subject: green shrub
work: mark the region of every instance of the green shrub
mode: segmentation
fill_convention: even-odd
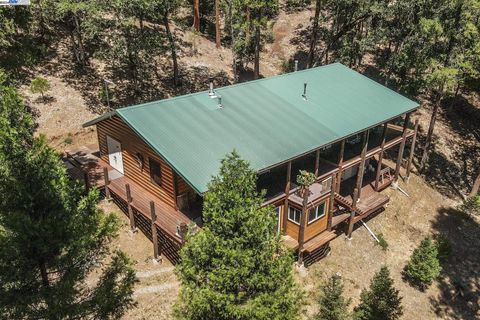
[[[306,8],[311,2],[311,0],[286,0],[285,5],[285,10],[288,12],[298,11],[301,10],[306,9]]]
[[[73,137],[71,133],[70,132],[64,140],[64,144],[69,145],[73,143]]]
[[[377,236],[377,237],[379,241],[380,242],[376,242],[376,244],[380,246],[384,251],[386,251],[388,247],[388,243],[384,237],[382,233],[379,233]]]
[[[333,275],[320,287],[319,308],[318,314],[313,318],[316,320],[345,320],[349,318],[348,306],[350,303],[350,299],[345,299],[343,296],[343,284],[340,277],[341,276]]]
[[[402,297],[399,295],[399,291],[395,288],[393,280],[387,267],[383,266],[378,273],[375,274],[371,281],[369,290],[364,289],[361,294],[360,299],[360,303],[354,310],[354,319],[359,320],[395,320],[400,318],[403,313],[403,308],[401,304]]]
[[[36,78],[31,81],[30,89],[33,94],[40,93],[44,101],[46,99],[45,94],[51,87],[49,81],[44,78],[38,77]]]
[[[439,261],[437,245],[433,242],[431,238],[427,237],[421,242],[419,247],[414,250],[405,268],[405,274],[411,283],[421,288],[419,289],[424,289],[430,285],[439,275],[441,270],[441,266]]]
[[[465,199],[460,207],[460,210],[465,213],[473,215],[479,215],[480,213],[480,194],[475,196]]]

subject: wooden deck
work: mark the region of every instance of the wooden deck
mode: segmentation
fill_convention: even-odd
[[[67,156],[70,162],[79,169],[87,173],[90,186],[95,186],[102,190],[105,186],[104,179],[104,168],[108,169],[109,181],[108,188],[113,195],[117,197],[126,204],[127,203],[126,184],[130,186],[132,200],[131,204],[132,208],[140,214],[151,224],[150,205],[150,201],[154,201],[157,218],[156,224],[159,230],[165,233],[172,240],[181,245],[182,240],[177,231],[177,227],[182,223],[189,224],[195,221],[201,224],[198,210],[193,210],[193,212],[183,212],[175,209],[161,201],[158,197],[150,193],[132,180],[126,177],[99,158],[94,148],[90,146],[86,146],[74,151],[67,152]]]
[[[302,252],[308,253],[312,252],[317,249],[326,244],[332,240],[336,237],[336,233],[326,230],[325,230],[305,243]],[[287,247],[292,250],[298,250],[298,241],[287,235],[283,235],[282,239]]]
[[[375,191],[371,183],[368,183],[362,187],[361,198],[357,203],[355,207],[356,212],[358,216],[365,217],[371,213],[381,208],[387,204],[390,200],[388,196],[379,192]],[[353,200],[351,195],[345,196],[335,193],[335,201],[344,207],[348,208],[349,210],[353,210]],[[345,219],[349,217],[341,216]],[[332,221],[332,225],[334,225],[333,220]]]

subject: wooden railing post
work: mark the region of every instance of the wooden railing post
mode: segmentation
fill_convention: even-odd
[[[410,177],[411,169],[411,168],[413,161],[414,154],[416,143],[417,136],[418,132],[419,123],[419,119],[416,119],[415,124],[414,134],[412,140],[410,152],[407,165],[406,172],[406,181],[407,183]]]
[[[157,217],[155,211],[155,205],[154,201],[150,201],[151,224],[152,239],[154,252],[154,259],[158,261],[159,256],[158,237],[157,231],[156,222]]]
[[[350,241],[351,239],[351,235],[353,231],[355,217],[356,211],[356,207],[358,199],[358,189],[355,188],[353,196],[352,209],[350,216],[350,218],[347,233],[347,237]]]
[[[341,143],[340,150],[340,152],[338,162],[338,166],[339,170],[337,178],[337,185],[335,191],[337,193],[341,192],[340,191],[342,178],[343,172],[344,150],[345,152],[345,139],[343,139]]]
[[[328,218],[327,227],[330,232],[332,228],[333,211],[335,198],[335,191],[334,191],[336,187],[336,174],[332,174],[331,178],[332,180],[330,196],[329,203]]]
[[[287,228],[288,216],[288,201],[291,183],[291,175],[292,163],[293,162],[289,161],[287,167],[286,185],[285,188],[285,200],[284,204],[283,221],[283,232],[285,233]]]
[[[111,196],[110,191],[108,187],[108,186],[110,182],[109,180],[108,169],[109,168],[105,167],[103,168],[104,180],[105,196],[107,201],[111,201]]]
[[[379,157],[377,165],[376,175],[375,182],[375,190],[378,191],[380,174],[382,169],[382,165],[386,140],[386,135],[388,128],[388,123],[389,122],[385,123],[383,128],[382,133],[381,143]]]
[[[127,184],[125,186],[126,189],[127,203],[128,212],[130,221],[130,227],[132,232],[136,232],[137,230],[135,223],[134,214],[133,209],[131,204],[132,202],[132,198],[131,193],[130,186],[131,185]]]
[[[365,170],[366,155],[368,146],[369,132],[369,130],[368,130],[364,132],[362,139],[362,144],[361,159],[357,173],[356,187],[358,199],[359,198],[361,197],[361,193],[363,181],[363,178]]]
[[[393,181],[394,187],[396,186],[398,179],[400,171],[401,164],[405,147],[407,134],[408,125],[410,117],[410,113],[407,113],[405,117],[404,125],[403,127],[402,138],[400,146],[399,153],[397,159],[395,171]]]
[[[302,266],[303,260],[303,256],[304,238],[307,209],[309,192],[309,188],[305,186],[304,185],[302,192],[303,190],[303,202],[302,211],[300,219],[299,237],[298,242],[298,265]]]
[[[315,164],[315,172],[314,170],[315,177],[317,177],[318,179],[319,174],[319,170],[320,154],[320,150],[318,150],[316,151]]]

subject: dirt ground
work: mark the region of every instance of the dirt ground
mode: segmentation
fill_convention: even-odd
[[[426,184],[420,177],[413,175],[408,183],[401,182],[400,186],[408,193],[409,198],[399,191],[391,189],[384,191],[392,198],[385,211],[365,221],[375,234],[382,233],[389,245],[386,251],[377,245],[363,226],[357,226],[350,241],[341,235],[331,242],[331,254],[308,268],[306,274],[297,273],[297,278],[306,295],[306,305],[303,318],[307,319],[315,313],[319,285],[328,277],[334,274],[340,274],[345,284],[345,296],[352,299],[351,308],[358,304],[361,290],[367,287],[373,275],[383,265],[388,266],[403,299],[404,315],[401,319],[478,319],[480,315],[480,241],[478,237],[480,230],[480,220],[473,220],[454,210],[456,203],[446,198]],[[165,258],[161,264],[152,263],[152,244],[142,233],[132,235],[129,230],[127,217],[114,204],[102,203],[102,207],[109,212],[113,212],[124,222],[119,237],[114,241],[113,246],[124,251],[137,262],[135,267],[140,280],[135,291],[136,306],[125,315],[123,319],[171,319],[172,308],[178,295],[179,287],[172,264]],[[423,293],[402,280],[402,270],[411,253],[425,236],[438,233],[446,234],[451,241],[453,253],[444,266],[440,279]]]
[[[328,276],[339,272],[344,280],[346,295],[352,298],[351,308],[357,304],[361,290],[367,286],[373,274],[383,265],[388,265],[403,298],[404,314],[403,319],[479,319],[480,298],[480,222],[465,217],[454,209],[459,198],[471,187],[473,159],[480,158],[480,134],[478,130],[480,115],[477,97],[466,97],[456,113],[442,108],[437,123],[431,164],[428,171],[421,177],[414,175],[408,185],[400,183],[410,197],[393,190],[385,190],[392,198],[387,209],[367,222],[375,233],[383,233],[389,245],[386,251],[376,246],[364,227],[358,227],[351,241],[346,241],[342,235],[333,241],[331,255],[310,267],[305,277],[298,277],[307,295],[308,305],[305,309],[305,318],[315,313],[315,303],[318,285]],[[33,71],[34,75],[46,77],[52,85],[46,103],[37,95],[32,95],[25,85],[20,90],[30,105],[38,111],[39,134],[45,134],[52,145],[61,151],[68,147],[96,143],[96,131],[91,128],[82,128],[82,124],[104,111],[106,106],[100,104],[92,84],[98,84],[104,76],[101,65],[92,62],[92,73],[87,76],[74,74],[58,67],[65,64],[65,57],[60,56]],[[136,267],[140,281],[137,286],[135,297],[137,304],[123,319],[171,319],[171,311],[179,290],[179,285],[174,274],[172,265],[166,260],[161,264],[152,264],[152,244],[141,234],[132,235],[128,229],[126,216],[113,204],[102,204],[107,211],[115,212],[125,223],[114,245],[125,251],[137,262]],[[185,83],[180,90],[162,89],[165,97],[207,88],[209,77],[214,76],[218,85],[231,82],[231,53],[228,49],[216,50],[214,42],[206,37],[179,30],[177,35],[183,42],[191,44],[179,53],[181,70]],[[441,279],[424,292],[419,292],[402,280],[402,270],[408,257],[424,236],[433,233],[444,233],[452,240],[453,254],[444,267]],[[283,62],[293,59],[304,61],[306,44],[304,34],[305,28],[309,25],[312,12],[303,11],[299,13],[281,13],[273,29],[274,42],[267,45],[261,56],[261,75],[269,76],[281,73]],[[420,145],[427,129],[431,110],[428,106],[420,109],[417,115],[420,119]],[[166,58],[162,67],[169,68],[169,62]]]

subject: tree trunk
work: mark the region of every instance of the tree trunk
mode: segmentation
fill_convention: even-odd
[[[475,181],[472,189],[469,196],[472,197],[477,195],[479,191],[480,187],[480,171]]]
[[[237,57],[235,49],[235,41],[236,41],[235,37],[235,33],[233,19],[233,5],[232,1],[229,5],[229,12],[230,26],[231,40],[232,60],[233,81],[234,83],[238,82],[237,65]]]
[[[195,31],[199,32],[200,30],[200,13],[199,4],[199,0],[193,0],[193,27]]]
[[[425,143],[422,156],[419,167],[419,171],[421,172],[424,170],[426,163],[428,159],[428,155],[435,124],[441,98],[438,98],[434,106],[434,108],[431,116],[430,123]]]
[[[165,11],[164,15],[163,16],[163,23],[169,40],[172,58],[173,66],[173,81],[175,86],[177,86],[179,82],[179,74],[177,56],[176,51],[175,40],[169,26],[168,11]]]
[[[255,33],[255,48],[254,67],[254,79],[258,79],[259,78],[260,58],[260,26],[256,26]]]
[[[216,47],[218,50],[221,46],[221,38],[220,19],[220,3],[219,5],[220,0],[215,0],[215,19],[216,37]]]
[[[311,37],[309,54],[308,59],[308,68],[312,68],[314,63],[314,57],[317,40],[318,33],[319,19],[321,7],[321,0],[316,0],[315,13],[312,28],[312,32]]]
[[[85,51],[83,43],[82,35],[81,30],[80,23],[77,15],[74,12],[73,17],[75,25],[75,32],[74,32],[77,38],[79,58],[81,60],[79,61],[81,66],[86,66],[87,64]]]

